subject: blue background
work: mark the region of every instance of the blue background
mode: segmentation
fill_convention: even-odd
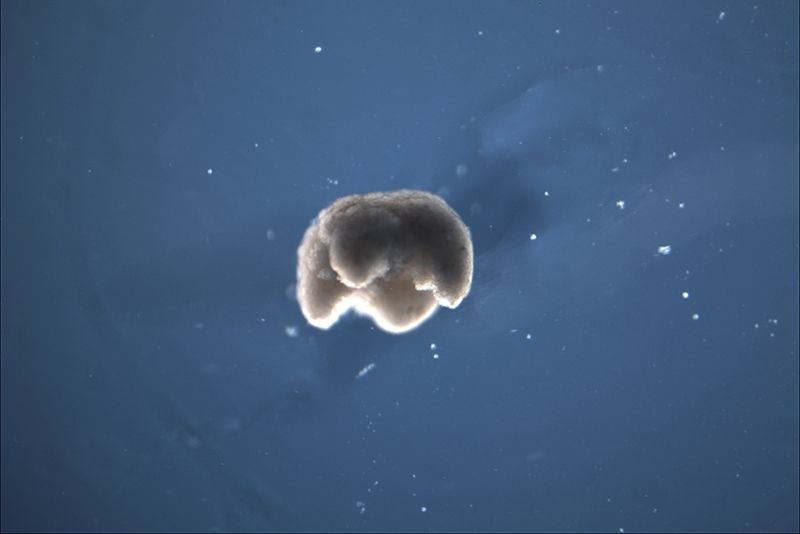
[[[798,2],[461,2],[87,2],[2,1],[2,530],[601,531],[798,531]],[[440,193],[471,228],[476,253],[473,291],[457,310],[442,310],[414,332],[399,336],[382,333],[365,318],[348,317],[327,332],[307,326],[292,296],[297,244],[315,213],[341,195],[409,187]]]

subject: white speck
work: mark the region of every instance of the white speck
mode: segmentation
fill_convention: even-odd
[[[601,64],[600,64],[596,66],[596,70],[598,73],[602,73],[604,70],[604,66]]]
[[[723,11],[719,13],[717,18],[717,22],[719,22],[723,21],[726,15],[727,14]]]
[[[360,370],[358,372],[356,375],[356,379],[360,379],[366,375],[374,369],[376,365],[375,363],[369,363],[369,364],[365,366]]]
[[[299,334],[299,330],[296,326],[292,325],[289,325],[285,327],[285,331],[286,335],[292,338],[296,338]]]
[[[685,291],[684,290],[681,295],[683,299],[688,299],[690,295],[689,292]]]
[[[259,148],[259,144],[258,142],[254,142],[254,148]]]
[[[625,533],[624,528],[620,528],[618,529],[620,533],[624,533],[624,531]]]
[[[677,157],[677,152],[673,151],[668,154],[668,159],[673,159]]]
[[[624,200],[620,200],[616,202],[616,206],[621,210],[623,210],[625,207],[625,202]]]
[[[460,178],[466,176],[468,172],[468,168],[466,164],[461,163],[457,165],[455,170],[456,176]]]
[[[484,32],[482,30],[478,30],[477,33],[478,36],[483,36]]]
[[[619,172],[620,168],[618,167],[613,167],[611,170],[612,173],[616,173]]]
[[[678,205],[679,208],[682,209],[685,207],[685,203],[681,202]]]
[[[725,147],[726,146],[720,146],[720,151],[724,151],[723,152],[726,150]]]
[[[699,320],[700,316],[699,313],[694,313],[692,316],[692,320]]]
[[[556,29],[555,32],[556,35],[558,35],[562,32],[561,31],[560,29]]]
[[[778,319],[768,319],[768,322],[777,325],[778,323]]]
[[[207,172],[208,176],[209,175],[213,174],[213,170],[212,168],[208,168],[206,172]]]
[[[439,355],[438,353],[434,353],[433,355],[433,359],[439,359]]]
[[[437,346],[436,345],[435,343],[431,343],[430,345],[430,349],[433,350],[435,350]]]
[[[532,335],[529,333],[527,334],[526,335],[526,339],[528,340],[532,339]]]
[[[538,236],[534,233],[532,233],[529,238],[532,241],[536,240]]]
[[[356,508],[358,509],[360,514],[364,514],[366,508],[365,503],[364,503],[360,501],[356,501],[355,504]]]
[[[669,245],[665,245],[663,246],[659,246],[657,250],[657,253],[661,255],[669,255],[671,252],[671,246]]]
[[[316,53],[318,54],[322,52],[322,47],[320,46],[316,46],[314,49],[314,53]]]
[[[274,230],[270,229],[269,228],[266,232],[266,238],[269,240],[274,240],[275,236],[275,234]]]
[[[548,191],[544,191],[544,196],[548,197],[549,196],[549,192]]]
[[[427,512],[427,507],[423,506],[421,506],[420,509],[420,511],[424,513],[425,512]]]

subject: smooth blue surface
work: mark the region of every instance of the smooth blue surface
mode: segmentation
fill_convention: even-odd
[[[6,531],[270,531],[798,531],[798,2],[745,2],[54,2],[2,1],[2,529]],[[457,310],[442,310],[420,328],[403,336],[385,335],[364,318],[349,317],[327,332],[308,327],[291,297],[297,245],[311,217],[340,195],[408,187],[438,192],[461,214],[473,233],[476,258],[473,292]]]

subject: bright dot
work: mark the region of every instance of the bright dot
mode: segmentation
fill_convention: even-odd
[[[478,36],[483,36],[484,32],[482,30],[478,30],[477,33]]]
[[[596,66],[596,70],[598,73],[602,73],[604,70],[604,66],[600,64]]]
[[[289,325],[285,327],[285,331],[286,335],[292,338],[294,338],[298,336],[299,335],[299,331],[297,327],[293,325]]]
[[[528,333],[527,335],[526,333],[526,339],[530,340],[531,338],[532,340],[532,335]]]
[[[427,512],[427,507],[423,506],[421,506],[420,509],[420,511],[424,513],[425,512]]]
[[[723,21],[726,15],[727,14],[723,11],[719,13],[717,20],[719,22]]]
[[[685,291],[681,293],[683,299],[688,299],[690,295],[689,292]]]
[[[692,320],[699,320],[700,316],[698,313],[694,313],[692,316]]]
[[[322,48],[321,46],[317,46],[314,48],[314,52],[318,54],[322,52]]]
[[[668,159],[675,159],[673,158],[677,157],[677,152],[673,151],[668,154]]]
[[[433,350],[435,350],[437,346],[435,343],[431,343],[430,345],[430,349]]]
[[[538,236],[534,233],[532,233],[529,238],[531,241],[536,240]]]
[[[206,172],[207,172],[208,176],[209,175],[213,174],[213,170],[212,168],[208,168]]]
[[[545,197],[549,196],[549,192],[548,191],[544,191],[544,196],[547,196]]]
[[[671,252],[671,246],[669,245],[665,245],[663,246],[659,246],[657,250],[658,254],[663,255],[669,255]]]
[[[356,379],[360,379],[366,375],[375,368],[376,364],[374,363],[369,363],[369,364],[362,368],[356,375]]]
[[[682,209],[685,207],[685,203],[681,202],[678,205],[679,208]]]
[[[438,353],[434,353],[433,355],[433,359],[439,359],[439,355]]]
[[[624,200],[620,200],[616,202],[616,206],[621,210],[623,210],[625,207],[625,202]]]
[[[455,172],[457,177],[462,177],[466,176],[468,172],[468,168],[466,164],[461,163],[456,166]]]
[[[275,232],[271,229],[268,229],[266,232],[266,238],[269,240],[274,240],[275,236]]]
[[[556,35],[558,35],[562,32],[561,31],[560,29],[556,29],[555,32]]]

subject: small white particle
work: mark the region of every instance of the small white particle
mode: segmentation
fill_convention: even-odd
[[[209,175],[213,174],[213,170],[212,168],[208,168],[206,172],[207,172],[208,176]]]
[[[726,146],[720,146],[720,151],[724,151],[723,152],[726,150],[725,147]]]
[[[692,316],[692,320],[699,320],[700,316],[698,313],[694,313]]]
[[[532,233],[529,238],[531,241],[536,240],[538,236],[534,233]]]
[[[556,29],[555,32],[556,35],[558,35],[562,32],[561,31],[560,29]]]
[[[484,32],[482,30],[478,30],[477,33],[478,36],[483,36]]]
[[[719,13],[717,18],[717,22],[719,22],[723,21],[726,15],[727,14],[723,11]]]
[[[270,229],[269,228],[266,232],[266,238],[269,240],[274,240],[275,238],[275,234],[274,230]]]
[[[296,338],[299,334],[299,330],[296,326],[292,325],[288,325],[285,327],[285,331],[286,335],[292,338]]]
[[[456,176],[460,178],[466,176],[468,172],[468,168],[466,164],[461,163],[456,166],[455,172]]]
[[[366,375],[375,368],[376,364],[374,363],[369,363],[369,364],[363,367],[356,375],[356,379],[360,379]]]
[[[685,207],[685,203],[681,202],[678,205],[679,208],[682,209]]]
[[[321,46],[317,46],[314,48],[314,52],[318,54],[322,52],[322,48]]]
[[[437,346],[436,345],[435,343],[431,343],[430,345],[430,349],[433,350],[435,350]]]
[[[663,246],[659,246],[657,250],[657,253],[661,255],[669,255],[671,252],[671,246],[669,245],[665,245]]]
[[[624,200],[620,200],[616,202],[616,206],[621,210],[623,210],[625,207],[625,202]]]
[[[688,299],[690,295],[689,292],[685,291],[684,290],[681,295],[683,299]]]
[[[438,353],[434,353],[433,355],[433,359],[439,359],[439,355]]]
[[[596,70],[598,73],[602,73],[604,70],[604,66],[601,64],[600,64],[596,66]]]
[[[259,148],[259,144],[258,142],[254,142],[254,148]]]
[[[669,153],[667,157],[671,160],[677,157],[677,152],[673,151]]]
[[[526,339],[528,340],[532,339],[532,335],[529,333],[527,334],[526,335]]]
[[[548,197],[549,196],[549,192],[548,191],[544,191],[544,196]]]
[[[423,506],[421,506],[420,509],[420,511],[424,513],[425,512],[427,512],[427,507]]]
[[[611,170],[612,173],[616,173],[619,172],[620,168],[618,167],[613,167]]]

